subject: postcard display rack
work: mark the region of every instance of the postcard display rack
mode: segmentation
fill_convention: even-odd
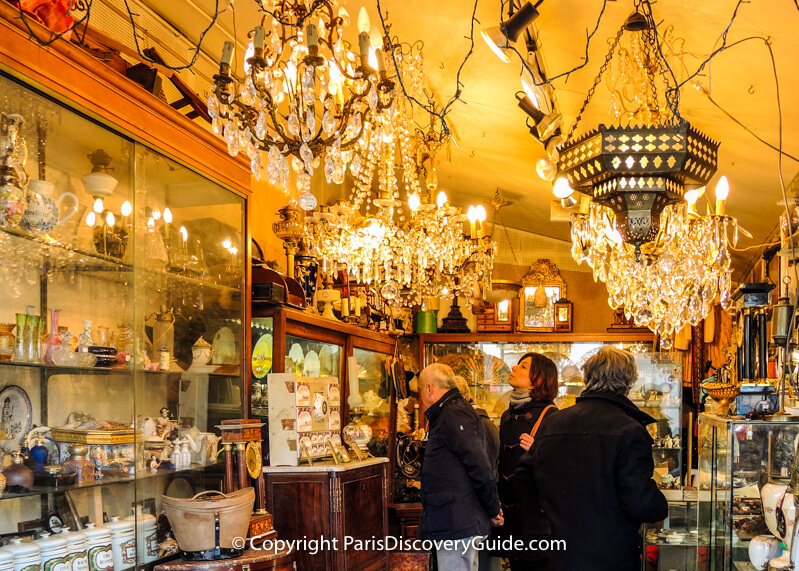
[[[102,527],[104,518],[129,518],[133,540],[117,568],[151,566],[176,550],[166,537],[142,534],[161,514],[161,496],[188,497],[207,489],[219,489],[224,473],[216,457],[220,421],[242,417],[246,307],[247,202],[249,177],[243,161],[235,160],[199,126],[65,41],[45,51],[29,40],[13,21],[0,19],[0,112],[5,118],[3,161],[18,190],[0,192],[0,448],[7,487],[0,495],[0,544],[19,534],[35,536],[45,530],[84,529],[88,521]],[[119,109],[136,110],[136,119],[117,115]],[[12,143],[8,127],[23,120]]]

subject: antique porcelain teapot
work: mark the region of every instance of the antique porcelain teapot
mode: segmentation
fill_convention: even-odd
[[[50,182],[42,180],[33,180],[28,183],[27,206],[20,223],[20,227],[32,234],[46,234],[67,221],[77,213],[79,205],[78,200],[75,195],[69,192],[63,192],[57,198],[53,198],[54,185]],[[70,209],[63,217],[59,218],[60,206],[65,199],[72,202]]]

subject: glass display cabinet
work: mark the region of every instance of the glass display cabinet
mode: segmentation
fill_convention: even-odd
[[[758,536],[771,534],[779,537],[778,522],[781,516],[788,526],[785,535],[791,537],[794,519],[793,497],[788,488],[799,429],[799,417],[785,417],[793,420],[771,421],[753,421],[743,418],[727,418],[704,414],[699,417],[699,491],[700,509],[699,530],[709,538],[707,568],[721,571],[763,568],[753,566],[750,557],[750,543]],[[787,546],[791,544],[790,539],[782,542]]]
[[[361,420],[371,428],[372,438],[368,445],[369,451],[375,456],[389,456],[388,437],[392,430],[392,414],[394,407],[393,389],[385,368],[385,360],[395,353],[396,341],[390,336],[288,307],[253,302],[252,317],[250,400],[250,415],[264,422],[263,433],[265,442],[269,441],[269,399],[267,377],[270,373],[293,373],[297,376],[314,378],[332,376],[337,378],[342,427],[350,421],[350,412],[347,400],[351,390],[350,377],[357,379],[358,389],[364,401]],[[268,465],[268,447],[264,446],[264,460]]]
[[[0,150],[5,185],[0,192],[0,443],[5,488],[0,495],[0,544],[20,535],[35,537],[44,530],[84,529],[88,521],[100,526],[119,515],[113,529],[131,539],[126,548],[114,553],[116,570],[153,565],[177,552],[177,545],[155,531],[163,494],[185,498],[220,485],[223,470],[216,463],[217,423],[242,416],[246,311],[247,195],[244,186],[223,184],[213,171],[190,168],[179,154],[165,154],[161,144],[172,149],[196,144],[183,128],[194,124],[177,113],[170,130],[138,138],[105,116],[131,102],[124,75],[98,83],[94,73],[75,63],[74,47],[63,41],[50,50],[22,43],[1,19],[0,32],[9,43],[0,49],[0,113],[3,117]],[[219,147],[204,151],[218,157],[217,168],[247,173]],[[93,92],[96,113],[70,99],[83,87]],[[29,64],[75,77],[54,79],[40,72],[28,82]],[[175,111],[152,97],[150,104],[166,115]],[[8,65],[9,45],[16,45],[14,68]]]

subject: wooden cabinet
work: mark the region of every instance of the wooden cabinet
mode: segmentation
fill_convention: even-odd
[[[388,532],[387,507],[387,473],[388,463],[385,458],[371,458],[363,461],[337,465],[328,463],[297,467],[264,467],[267,510],[273,514],[278,537],[284,540],[318,540],[318,550],[309,544],[297,548],[296,559],[298,569],[321,571],[367,571],[387,568],[387,551],[365,543],[384,539]]]

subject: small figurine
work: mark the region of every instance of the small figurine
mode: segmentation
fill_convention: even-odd
[[[150,471],[152,472],[156,472],[158,468],[159,464],[157,457],[153,454],[150,458],[148,466]]]
[[[107,457],[104,448],[101,446],[93,446],[91,452],[91,458],[95,466],[95,479],[103,479],[103,473],[102,471],[105,464]]]
[[[672,440],[672,444],[673,448],[681,448],[680,436],[679,435],[675,435]]]
[[[156,420],[156,435],[161,439],[165,441],[169,438],[175,425],[169,418],[169,409],[163,406],[160,410],[160,415]]]

